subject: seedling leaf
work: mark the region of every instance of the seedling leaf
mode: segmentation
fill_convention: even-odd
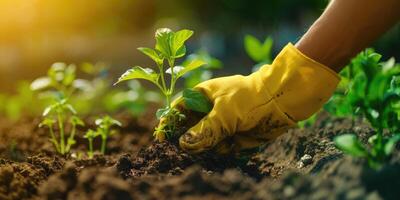
[[[388,140],[384,147],[384,149],[385,155],[389,156],[393,150],[397,142],[400,141],[400,135],[398,134],[396,135],[395,135]]]
[[[161,108],[156,111],[156,115],[157,119],[160,119],[165,116],[169,114],[168,113],[170,110],[170,108],[166,107],[168,108]]]
[[[160,56],[156,50],[149,48],[143,47],[138,48],[139,52],[140,50],[141,52],[149,57],[158,64],[162,64],[163,60]]]
[[[186,53],[186,49],[184,45],[185,42],[193,35],[193,31],[184,29],[173,34],[173,38],[171,42],[171,46],[172,54],[174,57],[181,57]]]
[[[49,127],[53,125],[56,121],[53,119],[49,118],[45,118],[39,125],[40,128],[44,126],[49,126]]]
[[[160,51],[163,56],[163,57],[168,58],[172,56],[173,56],[170,46],[171,42],[170,42],[173,35],[174,34],[170,29],[166,28],[161,28],[157,30],[155,35],[156,41],[156,45],[155,49],[159,51]]]
[[[131,69],[128,70],[123,74],[121,76],[118,80],[114,85],[119,83],[123,81],[134,79],[144,79],[152,82],[156,84],[159,84],[157,83],[159,76],[159,75],[149,68],[143,68],[139,66],[136,66]]]
[[[211,111],[212,107],[212,105],[207,97],[202,93],[201,92],[194,89],[185,89],[182,96],[183,96],[185,104],[185,106],[189,109],[197,112],[208,113]]]
[[[356,136],[352,134],[343,134],[345,135],[341,135],[334,138],[334,141],[337,147],[345,153],[357,157],[367,157],[368,155],[368,153]]]
[[[183,65],[183,69],[178,72],[177,75],[178,78],[186,74],[186,73],[196,69],[202,66],[203,65],[208,64],[201,59],[193,59],[188,62],[184,62]]]
[[[78,117],[76,116],[72,116],[71,119],[71,124],[79,125],[80,126],[84,126],[85,125],[83,121]]]
[[[73,107],[72,105],[68,104],[67,105],[66,103],[65,108],[71,112],[71,113],[75,115],[76,113],[77,115],[77,112]]]
[[[175,58],[179,58],[184,56],[186,53],[186,47],[183,45],[182,47],[178,49],[173,57]]]
[[[35,91],[36,90],[41,90],[47,88],[51,86],[51,79],[48,77],[40,77],[42,78],[38,78],[33,81],[30,86],[30,89]]]
[[[42,114],[42,116],[46,116],[54,109],[54,105],[49,105],[51,106],[47,106],[44,110]]]

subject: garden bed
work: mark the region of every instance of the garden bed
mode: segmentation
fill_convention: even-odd
[[[95,155],[93,159],[88,159],[85,155],[81,156],[76,152],[84,152],[86,142],[80,133],[77,138],[77,143],[72,154],[65,157],[60,156],[53,149],[44,130],[37,128],[40,119],[24,119],[14,123],[0,118],[0,199],[162,199],[396,199],[400,194],[400,153],[396,149],[389,164],[377,172],[370,170],[364,161],[346,156],[336,149],[333,142],[333,136],[354,131],[364,142],[374,132],[366,123],[356,122],[354,126],[349,119],[331,119],[326,116],[320,116],[314,126],[306,129],[294,128],[267,145],[258,153],[253,154],[249,157],[217,156],[211,152],[193,156],[181,151],[175,144],[152,142],[152,131],[156,121],[151,116],[152,110],[148,115],[135,119],[125,114],[114,116],[126,126],[120,128],[120,133],[112,137],[108,143],[106,155]],[[100,141],[95,141],[95,146],[100,145]],[[88,123],[94,120],[86,119]]]

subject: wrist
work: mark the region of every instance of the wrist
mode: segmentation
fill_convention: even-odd
[[[350,59],[357,50],[352,49],[353,47],[352,36],[354,32],[350,30],[347,30],[346,37],[341,37],[341,33],[338,31],[342,28],[335,26],[325,27],[326,22],[322,22],[318,20],[296,44],[296,48],[302,53],[308,57],[328,67],[336,72],[340,72],[341,69],[348,63]]]

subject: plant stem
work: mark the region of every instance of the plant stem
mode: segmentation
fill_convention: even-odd
[[[105,154],[106,150],[106,146],[107,138],[109,132],[109,128],[104,128],[100,131],[102,131],[101,135],[102,135],[101,139],[102,137],[101,152],[103,154]]]
[[[106,142],[107,138],[106,137],[102,137],[101,152],[103,154],[105,154],[106,148]]]
[[[49,129],[50,133],[53,143],[54,144],[57,151],[60,152],[59,145],[54,133],[53,128],[50,124]]]
[[[58,122],[60,134],[60,152],[63,156],[65,153],[65,145],[64,134],[64,130],[63,119],[60,112],[57,112]]]
[[[168,63],[171,69],[171,80],[169,92],[168,94],[169,96],[168,98],[170,99],[174,92],[175,84],[176,80],[174,70],[174,64],[175,60],[173,57],[172,59],[168,59]],[[169,107],[171,107],[171,102],[169,99],[168,106]]]
[[[74,124],[73,123],[71,133],[67,142],[66,150],[64,151],[69,152],[72,145],[71,141],[73,141],[75,133],[76,133],[76,125]]]
[[[158,88],[159,87],[166,98],[166,104],[168,105],[170,104],[170,100],[166,84],[163,68],[163,67],[162,63],[160,66],[158,63],[157,67],[158,66],[160,72],[161,80],[161,86],[157,84]]]
[[[158,66],[160,73],[162,85],[163,90],[165,91],[167,89],[165,80],[164,75],[163,66],[161,65],[163,64],[159,65]]]
[[[89,153],[88,151],[89,158],[93,158],[93,139],[92,138],[88,138],[89,144]]]

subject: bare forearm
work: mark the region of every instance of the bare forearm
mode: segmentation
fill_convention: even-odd
[[[346,65],[351,58],[385,32],[399,20],[400,14],[398,10],[400,7],[400,0],[332,0],[328,7],[320,17],[310,28],[296,45],[297,48],[306,55],[338,72]]]

